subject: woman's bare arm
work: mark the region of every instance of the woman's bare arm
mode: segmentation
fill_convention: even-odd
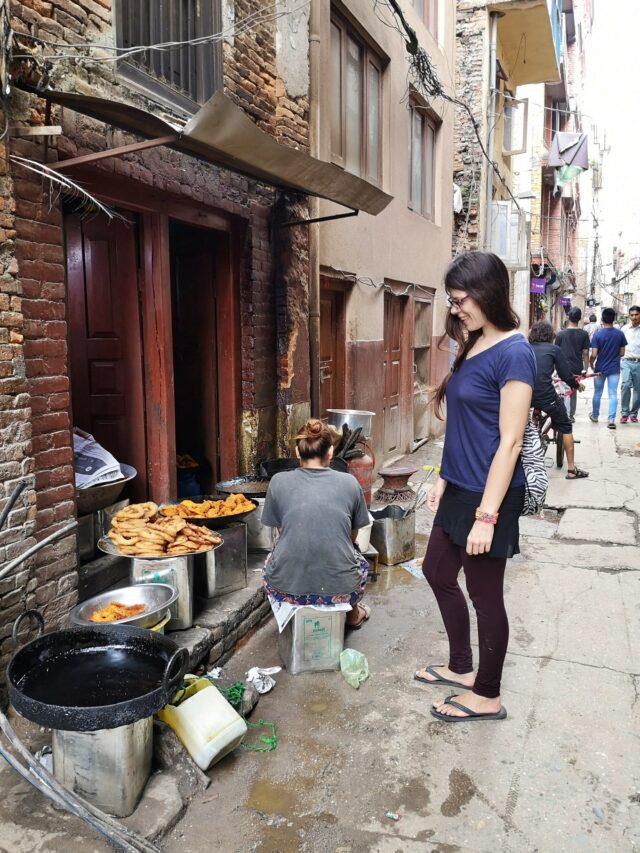
[[[482,499],[479,508],[484,512],[493,514],[497,513],[511,482],[519,454],[521,450],[525,426],[528,419],[532,390],[528,384],[517,380],[511,380],[504,385],[500,394],[499,424],[500,442],[490,467]],[[483,554],[490,550],[493,533],[493,525],[477,521],[471,529],[467,542],[467,554]]]

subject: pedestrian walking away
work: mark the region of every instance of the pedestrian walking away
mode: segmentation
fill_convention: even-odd
[[[564,402],[555,391],[552,378],[555,371],[563,382],[575,391],[584,391],[584,385],[578,382],[560,347],[552,343],[554,336],[554,329],[549,323],[542,321],[532,325],[529,336],[529,341],[532,346],[537,366],[537,370],[531,405],[543,411],[550,417],[554,430],[563,435],[563,444],[567,462],[567,479],[583,479],[589,474],[575,466],[575,444],[573,436],[573,427]]]
[[[620,379],[621,357],[625,355],[626,337],[620,329],[614,327],[615,311],[611,308],[605,308],[602,312],[602,327],[595,332],[591,340],[591,351],[590,362],[592,367],[599,375],[594,378],[594,394],[592,404],[592,411],[589,416],[592,422],[598,422],[601,400],[605,383],[607,384],[608,402],[608,429],[616,429],[615,421],[617,408],[617,391]]]
[[[638,414],[640,407],[640,306],[635,305],[630,307],[628,315],[629,321],[622,330],[627,343],[624,355],[621,361],[621,412],[620,423],[638,423]]]
[[[589,358],[590,340],[588,332],[584,329],[580,329],[579,325],[582,315],[580,308],[574,307],[569,310],[567,328],[560,331],[556,336],[555,343],[562,350],[571,371],[575,375],[587,372],[589,365]],[[577,394],[572,394],[565,399],[571,422],[574,423],[577,403]]]
[[[450,643],[448,665],[431,664],[416,672],[413,678],[428,685],[454,685],[461,691],[434,702],[431,712],[437,719],[449,722],[504,719],[507,713],[501,701],[501,677],[510,633],[503,592],[506,559],[519,552],[519,517],[524,506],[525,477],[519,458],[537,368],[531,347],[518,329],[519,321],[509,302],[509,277],[505,266],[495,254],[469,251],[453,260],[444,279],[450,305],[444,329],[459,348],[452,369],[435,394],[436,412],[439,418],[445,399],[447,407],[446,429],[441,471],[429,493],[427,504],[435,517],[422,570],[435,595]],[[474,676],[468,605],[457,580],[462,567],[477,618],[479,641],[479,666]]]
[[[596,315],[592,313],[589,315],[588,322],[584,326],[584,330],[588,333],[590,340],[592,339],[594,334],[600,327],[600,325],[597,321]]]

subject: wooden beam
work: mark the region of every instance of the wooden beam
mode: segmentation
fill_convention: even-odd
[[[13,126],[9,128],[9,135],[16,137],[41,136],[58,136],[62,134],[62,127],[58,125],[52,126],[38,125],[36,126]]]
[[[61,170],[75,166],[94,162],[155,147],[172,144],[180,138],[178,133],[113,148],[52,163],[47,164],[50,169],[55,170]]]

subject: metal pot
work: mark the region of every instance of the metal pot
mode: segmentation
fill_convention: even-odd
[[[121,479],[97,485],[84,489],[76,489],[76,499],[77,511],[79,516],[87,515],[111,505],[117,501],[128,482],[132,480],[137,474],[136,468],[125,464],[120,464],[120,469],[124,479]]]
[[[362,435],[370,438],[372,430],[372,418],[376,413],[371,411],[346,409],[327,409],[327,417],[328,424],[335,427],[341,431],[344,424],[352,431],[358,428],[362,428]]]
[[[7,670],[9,697],[16,711],[26,718],[43,726],[69,731],[92,731],[123,726],[153,714],[167,703],[180,684],[189,662],[189,653],[167,637],[144,629],[120,625],[101,625],[93,627],[78,627],[49,633],[32,640],[13,655]],[[37,611],[25,611],[15,622],[13,631],[14,643],[22,620],[29,617],[36,619],[41,631],[45,623]]]

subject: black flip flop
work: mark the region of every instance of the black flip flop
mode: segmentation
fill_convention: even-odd
[[[576,467],[573,469],[567,469],[567,474],[565,479],[572,480],[587,478],[589,476],[588,472],[587,472]]]
[[[462,687],[467,690],[471,689],[469,686],[453,680],[446,679],[439,675],[435,669],[435,666],[442,666],[440,665],[435,665],[431,666],[425,666],[423,670],[433,676],[433,679],[427,679],[418,675],[416,671],[414,675],[414,680],[430,685],[434,685],[439,686],[444,685],[458,687]]]
[[[460,722],[486,720],[492,720],[496,721],[505,719],[508,713],[503,705],[498,713],[478,713],[455,701],[454,701],[453,694],[445,699],[445,703],[450,705],[464,712],[467,715],[463,717],[444,714],[432,707],[431,714],[437,719],[446,722]]]

